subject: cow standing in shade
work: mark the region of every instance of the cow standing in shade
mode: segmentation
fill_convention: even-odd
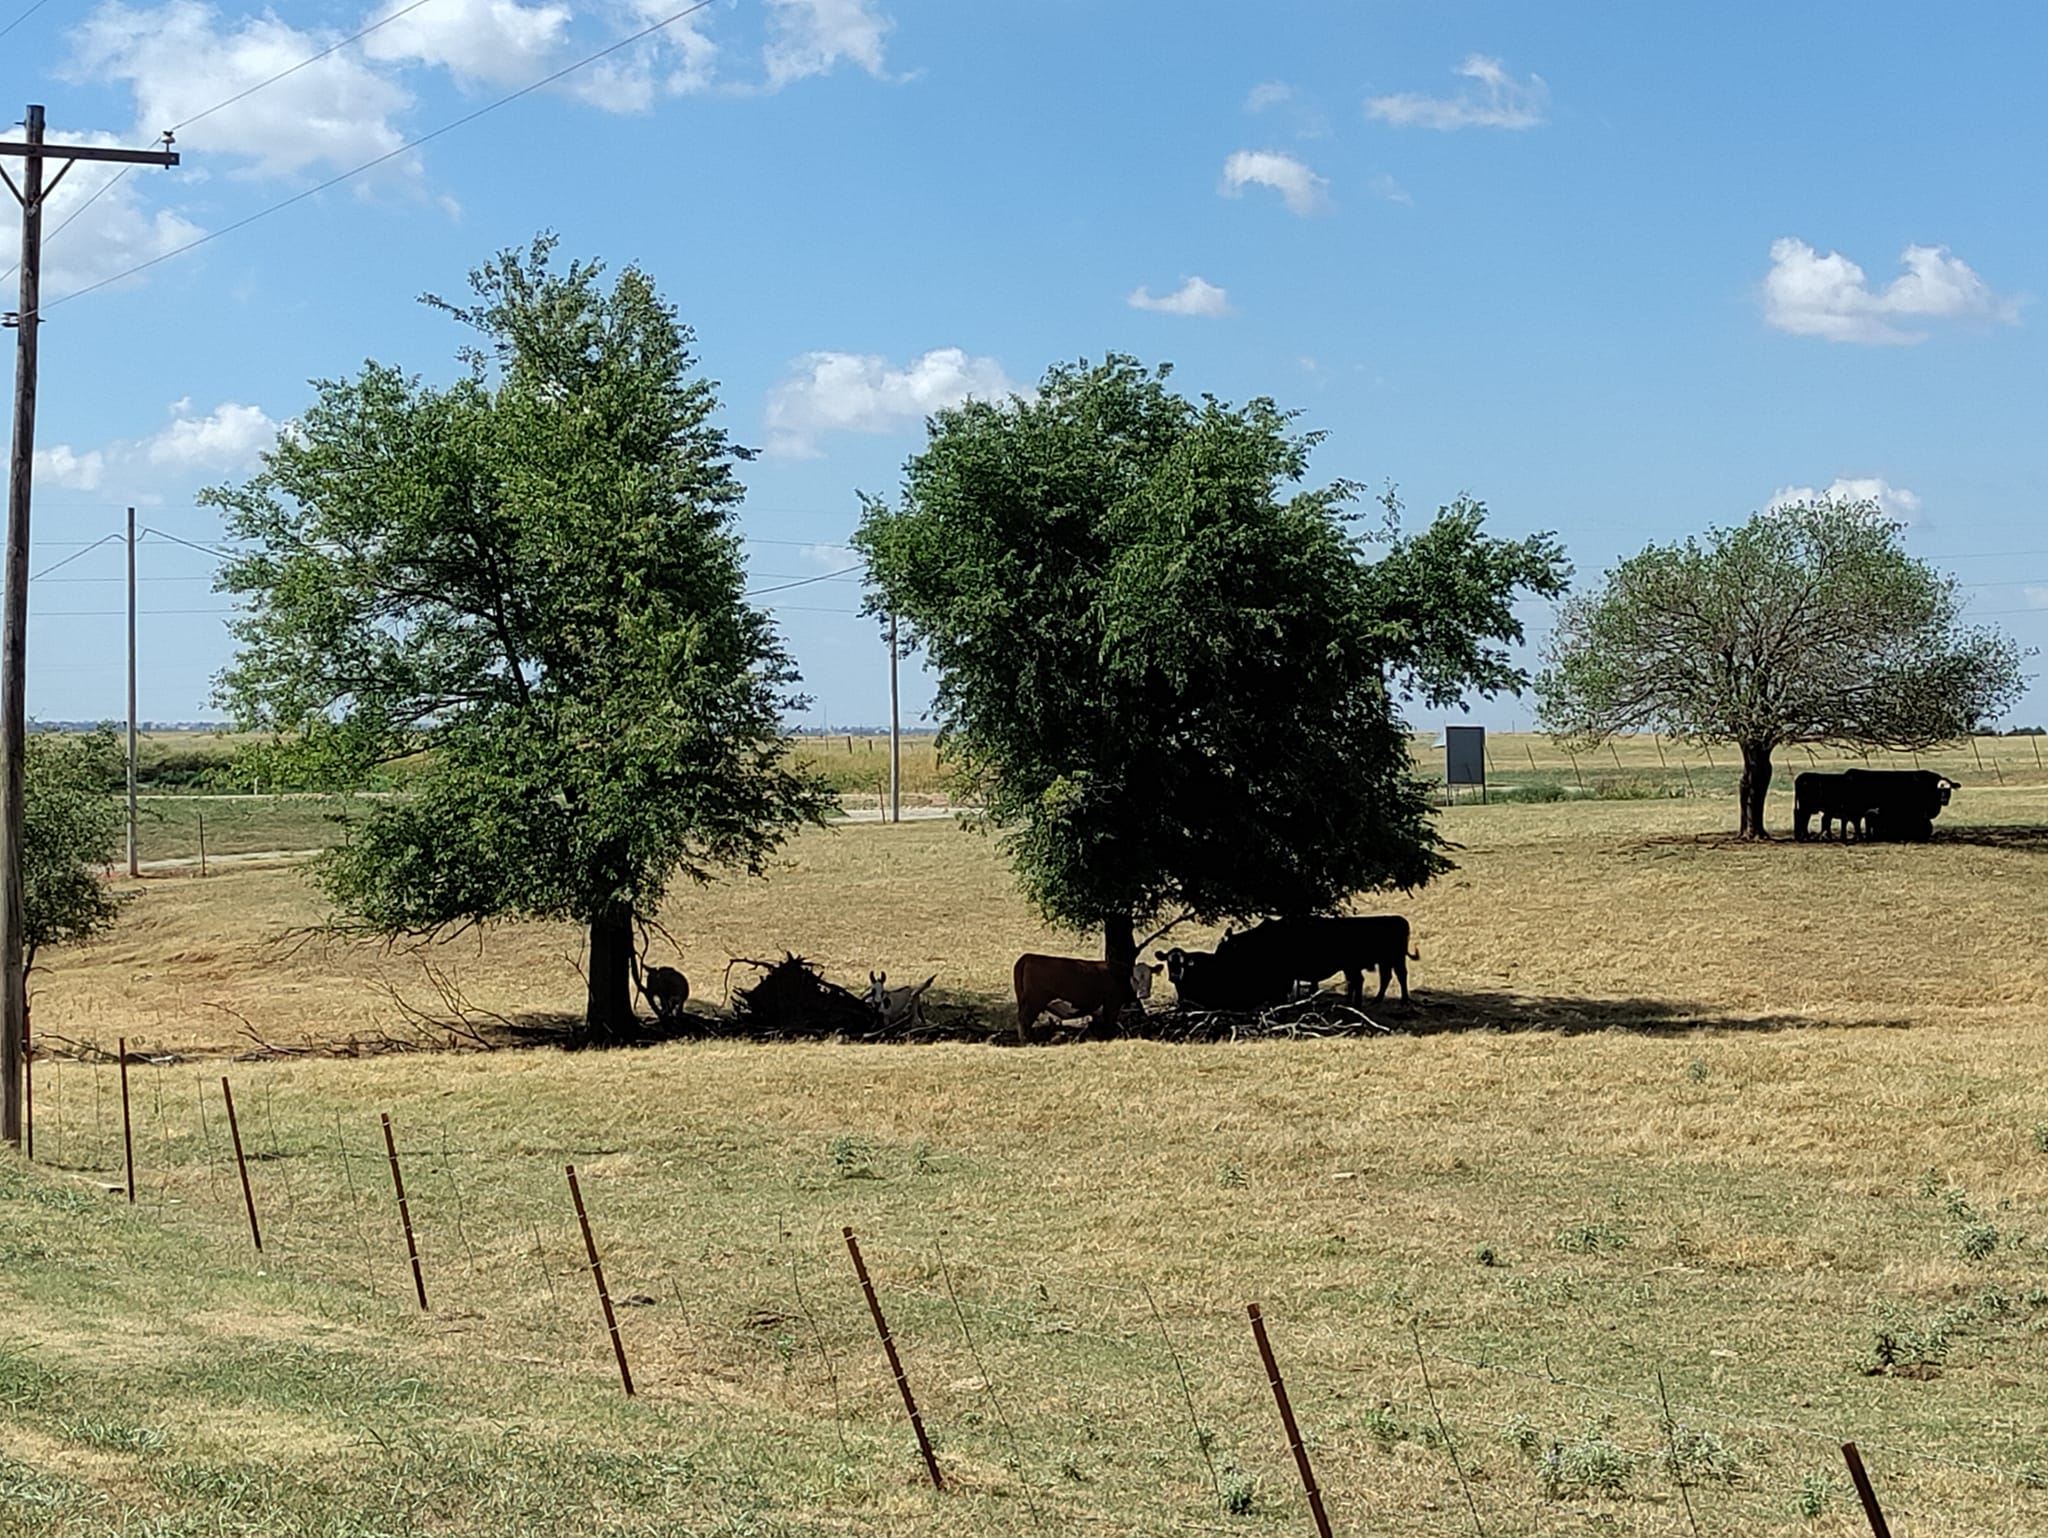
[[[1841,821],[1845,833],[1854,824],[1863,838],[1921,841],[1931,838],[1932,823],[1961,783],[1930,770],[1874,770],[1855,768],[1837,773],[1806,772],[1795,777],[1794,838],[1802,841],[1809,838],[1812,818],[1819,816],[1821,837],[1826,838],[1832,821]]]
[[[1183,1004],[1206,1009],[1250,1009],[1286,1002],[1296,982],[1315,984],[1340,972],[1346,979],[1348,1005],[1361,1007],[1364,973],[1376,969],[1380,985],[1376,1003],[1384,1000],[1390,982],[1399,979],[1402,1002],[1409,1000],[1405,961],[1420,958],[1410,943],[1410,923],[1403,915],[1288,918],[1266,921],[1246,932],[1225,935],[1214,952],[1175,950],[1160,953]]]
[[[1029,1041],[1039,1016],[1052,1011],[1061,1020],[1090,1016],[1098,1030],[1115,1022],[1124,1008],[1148,997],[1153,979],[1160,968],[1139,963],[1127,969],[1114,968],[1109,962],[1027,953],[1019,957],[1013,969],[1019,1041]]]

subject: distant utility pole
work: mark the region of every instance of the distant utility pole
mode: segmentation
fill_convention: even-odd
[[[137,607],[135,509],[131,506],[127,510],[128,671],[127,676],[127,847],[130,879],[139,878],[137,818]]]
[[[888,638],[890,661],[890,822],[900,822],[900,735],[898,669],[899,652],[897,619],[893,612],[889,615]]]
[[[43,210],[48,196],[77,161],[174,166],[180,162],[176,153],[44,144],[45,114],[42,105],[27,106],[23,142],[0,142],[0,156],[24,160],[19,184],[0,165],[0,176],[22,207],[19,310],[6,320],[18,328],[16,385],[5,558],[4,624],[0,624],[0,789],[0,971],[0,1140],[19,1147],[22,1133],[22,1068],[26,1026],[25,917],[21,856],[24,812],[25,744],[25,655]],[[46,184],[43,170],[46,159],[64,162]]]

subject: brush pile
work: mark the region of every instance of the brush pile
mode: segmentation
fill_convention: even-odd
[[[781,961],[772,963],[737,959],[733,964],[761,968],[762,976],[751,986],[732,990],[731,1004],[735,1026],[741,1035],[784,1038],[824,1038],[836,1036],[862,1040],[878,1040],[886,1036],[879,1014],[864,997],[823,978],[819,967],[788,952]]]

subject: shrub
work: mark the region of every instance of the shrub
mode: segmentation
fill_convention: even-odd
[[[1599,800],[1620,800],[1624,801],[1683,798],[1683,788],[1637,775],[1627,775],[1618,777],[1603,777],[1596,780],[1591,788],[1593,797]]]

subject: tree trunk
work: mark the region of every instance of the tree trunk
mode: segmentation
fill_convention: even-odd
[[[1137,957],[1133,917],[1128,913],[1108,913],[1103,915],[1104,959],[1114,966],[1120,964],[1127,972],[1136,963]]]
[[[631,989],[631,966],[634,955],[633,915],[631,909],[622,907],[609,910],[591,921],[585,1025],[594,1032],[612,1034],[630,1030],[635,1021]]]
[[[1105,1006],[1096,1012],[1089,1035],[1111,1034],[1125,1007],[1135,1002],[1135,992],[1129,986],[1137,955],[1133,916],[1127,912],[1116,912],[1103,915],[1104,955],[1114,978],[1121,978],[1126,986],[1122,994],[1123,1003]]]
[[[1748,839],[1767,839],[1769,835],[1765,823],[1766,798],[1772,775],[1771,744],[1743,743],[1741,747],[1743,758],[1743,767],[1739,786],[1740,812],[1739,836]]]

